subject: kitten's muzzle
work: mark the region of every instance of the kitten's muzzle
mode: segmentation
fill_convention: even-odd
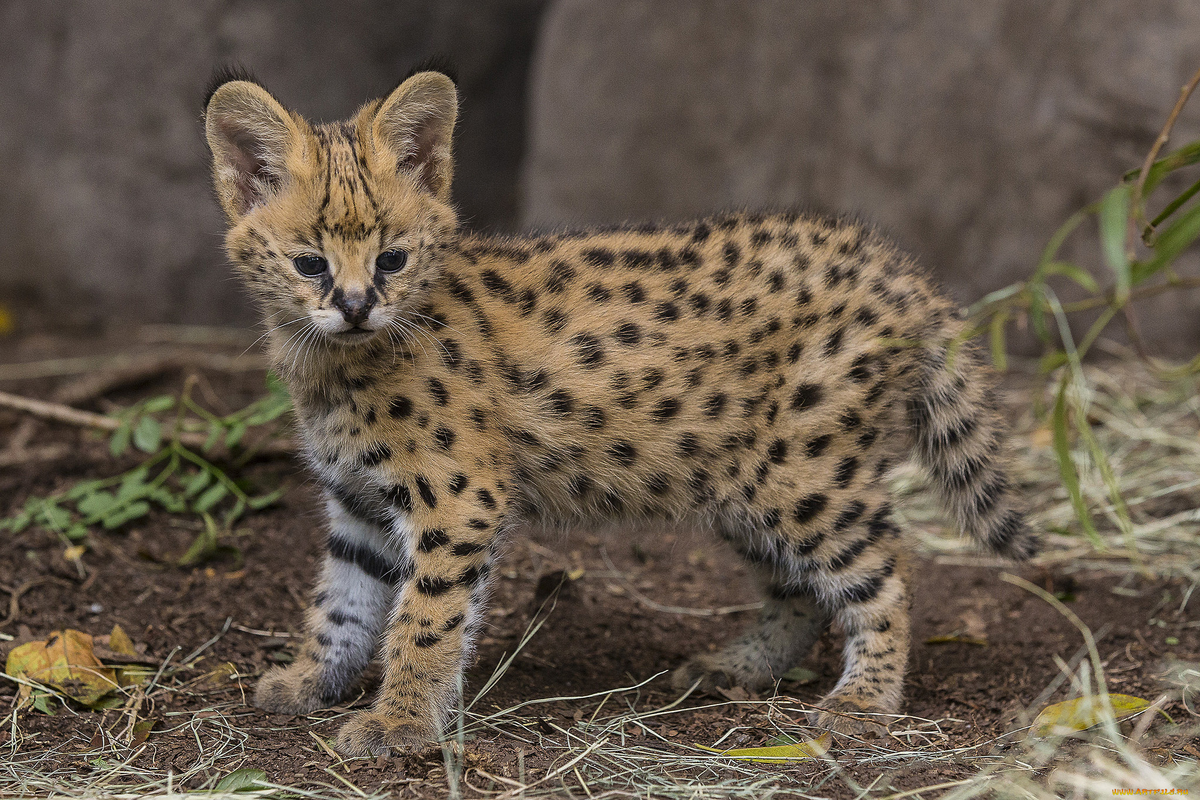
[[[351,325],[357,326],[366,321],[375,304],[376,296],[374,288],[368,287],[362,292],[344,292],[340,287],[334,290],[331,301],[333,306],[342,314],[344,320]]]

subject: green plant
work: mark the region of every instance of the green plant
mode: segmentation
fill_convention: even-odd
[[[1072,215],[1051,237],[1031,277],[985,296],[967,311],[973,323],[971,337],[988,331],[993,361],[999,369],[1007,368],[1006,335],[1010,322],[1028,323],[1046,349],[1039,366],[1046,375],[1058,371],[1050,420],[1053,443],[1060,474],[1082,529],[1099,549],[1105,547],[1080,488],[1080,467],[1071,448],[1072,436],[1078,437],[1106,486],[1120,528],[1128,539],[1133,526],[1113,466],[1097,441],[1087,416],[1090,393],[1081,364],[1101,334],[1119,314],[1125,318],[1127,330],[1139,353],[1145,354],[1137,334],[1132,302],[1157,294],[1200,286],[1200,278],[1181,276],[1175,269],[1178,258],[1200,238],[1200,202],[1191,202],[1200,189],[1200,180],[1165,200],[1156,215],[1148,220],[1148,203],[1167,177],[1200,163],[1200,140],[1193,141],[1161,158],[1157,158],[1179,113],[1200,80],[1200,70],[1185,88],[1142,168],[1128,171],[1101,199]],[[1089,219],[1096,218],[1101,255],[1112,278],[1103,288],[1087,269],[1058,257],[1065,242]],[[1067,280],[1087,293],[1083,299],[1062,303],[1052,283]],[[1180,370],[1159,369],[1165,377],[1180,377],[1200,371],[1199,354]],[[1085,313],[1098,314],[1080,338],[1072,328],[1071,317]]]
[[[194,514],[204,518],[205,528],[179,563],[186,565],[198,562],[218,551],[216,514],[225,530],[248,511],[261,509],[277,501],[287,487],[264,493],[253,493],[233,471],[241,467],[284,426],[292,405],[285,388],[272,374],[267,377],[267,395],[230,415],[219,416],[203,408],[191,396],[195,380],[188,380],[179,396],[159,395],[137,403],[112,415],[121,423],[110,434],[109,449],[115,458],[136,450],[146,455],[139,465],[112,477],[82,481],[57,494],[30,497],[20,512],[0,522],[0,528],[16,532],[36,524],[72,542],[84,539],[95,525],[111,530],[148,514],[154,506],[174,514]],[[222,468],[211,454],[220,449],[228,456],[229,467]]]

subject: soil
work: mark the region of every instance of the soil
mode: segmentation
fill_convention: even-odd
[[[404,797],[445,797],[448,789],[442,749],[344,762],[325,749],[347,708],[367,705],[377,669],[370,671],[359,699],[303,719],[270,715],[245,703],[260,672],[289,658],[299,638],[264,634],[298,632],[319,555],[321,517],[313,488],[295,460],[278,458],[256,462],[249,473],[259,486],[291,485],[279,505],[244,518],[228,540],[239,552],[191,569],[173,565],[198,533],[198,520],[156,513],[116,531],[92,533],[80,567],[64,559],[64,541],[41,528],[0,534],[0,592],[37,582],[20,596],[18,614],[0,627],[2,649],[69,627],[101,636],[118,623],[150,658],[175,660],[215,638],[193,671],[182,670],[141,714],[158,722],[133,765],[154,772],[184,772],[202,756],[193,725],[217,715],[237,732],[239,759],[224,760],[185,779],[195,787],[235,766],[257,766],[273,781],[296,786],[338,786],[330,771],[366,791],[385,789]],[[489,625],[467,679],[466,697],[472,697],[500,661],[512,653],[540,607],[545,621],[476,710],[488,712],[536,699],[600,694],[592,699],[546,702],[520,711],[522,723],[538,730],[528,744],[512,735],[519,727],[481,731],[466,741],[466,797],[496,794],[524,774],[531,781],[563,761],[560,750],[541,746],[582,718],[590,719],[609,690],[654,680],[605,702],[652,710],[674,701],[665,673],[698,649],[716,649],[752,618],[753,610],[701,616],[663,611],[660,606],[719,609],[755,601],[743,567],[712,537],[694,531],[530,531],[514,536],[498,574]],[[1028,591],[1000,579],[1010,571],[1059,596],[1096,635],[1110,690],[1153,699],[1168,688],[1164,676],[1170,661],[1200,661],[1200,632],[1186,583],[1095,572],[952,564],[920,555],[914,577],[914,636],[904,711],[917,719],[938,721],[934,736],[941,752],[989,743],[1016,725],[1030,704],[1069,697],[1069,681],[1046,699],[1042,692],[1061,675],[1056,659],[1072,663],[1084,644],[1080,633],[1068,618]],[[626,726],[633,743],[670,749],[692,745],[756,746],[777,735],[776,724],[804,721],[784,710],[815,702],[835,684],[840,671],[840,636],[829,632],[806,665],[816,676],[806,684],[783,684],[781,691],[796,702],[760,703],[735,691],[730,698],[688,698],[678,713],[648,721],[649,733]],[[116,474],[119,468],[98,435],[55,423],[28,424],[20,413],[0,410],[0,448],[24,426],[32,444],[70,442],[72,452],[58,459],[0,468],[0,515],[12,514],[32,495],[62,490],[80,479]],[[95,767],[88,754],[121,722],[120,711],[61,710],[52,717],[25,708],[15,714],[23,753],[54,752],[47,764],[84,774]],[[979,763],[952,759],[882,766],[845,757],[840,766],[858,784],[885,793],[965,779],[978,771]],[[130,342],[9,337],[13,362],[128,348]],[[174,368],[80,404],[95,412],[182,386],[186,371]],[[201,371],[215,399],[235,409],[262,392],[263,375]],[[815,771],[803,765],[763,767],[781,775],[775,786],[810,793]],[[7,381],[0,389],[50,399],[67,378]],[[234,679],[193,681],[227,661],[237,666]],[[818,794],[846,798],[857,794],[846,781],[832,780]],[[1176,720],[1190,716],[1178,699],[1164,707]],[[0,702],[9,703],[17,687],[0,681]],[[568,787],[579,787],[569,771],[560,778]],[[13,734],[5,723],[0,749]]]

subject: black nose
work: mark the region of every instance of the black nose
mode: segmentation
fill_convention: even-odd
[[[346,293],[340,288],[335,289],[332,296],[332,305],[341,312],[345,321],[353,325],[358,325],[366,320],[375,303],[376,297],[374,289],[369,286],[365,291],[358,293]]]

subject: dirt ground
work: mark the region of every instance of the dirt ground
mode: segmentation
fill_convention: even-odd
[[[0,656],[14,645],[66,627],[103,635],[119,623],[150,658],[182,657],[217,636],[193,671],[176,674],[177,691],[162,693],[141,715],[159,721],[133,765],[148,771],[184,773],[203,756],[195,719],[220,721],[236,733],[239,757],[187,778],[196,785],[237,765],[261,768],[271,781],[296,786],[336,786],[343,779],[368,792],[382,788],[402,797],[443,797],[448,792],[442,749],[345,763],[326,749],[344,712],[370,702],[372,671],[358,700],[304,719],[266,714],[245,703],[260,672],[291,657],[319,555],[321,520],[314,489],[294,459],[256,461],[250,475],[262,487],[286,483],[292,488],[278,505],[240,521],[229,540],[241,553],[186,570],[172,565],[198,533],[198,521],[156,513],[116,531],[92,533],[80,569],[63,559],[64,541],[38,528],[0,535],[0,608],[17,612],[1,626]],[[665,674],[698,649],[714,649],[741,630],[755,612],[735,611],[706,616],[663,610],[663,606],[718,610],[754,601],[744,570],[716,540],[699,531],[576,531],[568,533],[529,531],[513,538],[496,580],[492,611],[465,689],[469,699],[518,643],[540,606],[546,621],[475,710],[486,713],[538,698],[599,695],[593,699],[544,703],[519,712],[532,735],[521,742],[510,727],[477,731],[466,742],[465,796],[495,795],[520,778],[533,779],[562,762],[561,751],[539,746],[597,712],[606,691],[656,679],[604,702],[651,710],[675,701]],[[1029,592],[999,579],[1006,569],[1060,596],[1096,635],[1111,691],[1153,699],[1168,688],[1163,678],[1171,661],[1200,661],[1200,619],[1186,583],[1074,570],[961,565],[920,556],[914,573],[914,632],[905,713],[936,723],[943,751],[986,744],[1010,729],[1061,673],[1055,657],[1072,663],[1084,641],[1069,619]],[[625,730],[631,743],[669,750],[693,745],[758,746],[777,734],[777,725],[804,721],[779,709],[815,702],[834,685],[840,671],[840,636],[830,632],[806,664],[816,679],[781,687],[794,702],[768,706],[755,697],[689,698],[680,711]],[[19,434],[32,446],[67,442],[70,452],[57,458],[0,467],[0,517],[17,511],[28,496],[60,490],[80,479],[110,475],[137,462],[114,464],[101,437],[68,425],[28,421],[22,413],[0,410],[0,448]],[[82,775],[99,768],[88,755],[118,721],[119,712],[60,711],[53,717],[25,709],[15,716],[24,752],[55,752],[47,763]],[[883,766],[846,759],[842,766],[856,783],[883,794],[969,778],[980,765],[967,759]],[[3,362],[110,353],[120,341],[8,337]],[[172,368],[83,400],[78,407],[102,412],[153,393],[179,390],[188,368]],[[263,373],[200,370],[215,400],[236,409],[262,392]],[[4,381],[0,389],[35,397],[59,397],[74,376]],[[781,775],[775,786],[810,792],[813,767],[791,764],[769,767]],[[237,677],[222,684],[188,681],[227,661],[237,666]],[[849,783],[834,780],[820,790],[824,796],[853,797]],[[0,681],[0,703],[9,706],[17,686]],[[1164,707],[1176,720],[1190,715],[1174,700]],[[1200,756],[1192,744],[1173,742],[1163,747]],[[7,606],[13,589],[33,583],[15,605]],[[574,771],[552,783],[578,787]],[[0,748],[7,747],[13,730],[4,726]],[[1066,685],[1048,699],[1068,697]]]

